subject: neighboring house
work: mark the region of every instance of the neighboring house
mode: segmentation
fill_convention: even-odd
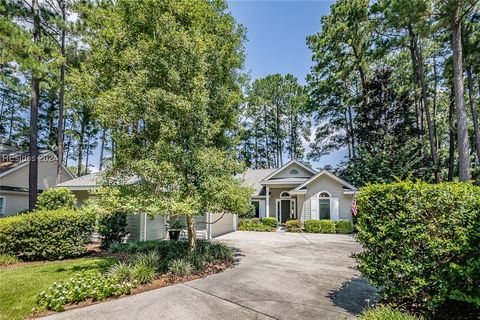
[[[16,147],[5,141],[0,141],[0,217],[12,215],[23,211],[28,210],[29,172],[29,156],[28,152],[19,151]],[[56,185],[57,169],[58,160],[56,156],[53,152],[46,150],[40,150],[38,160],[38,190],[41,192]],[[60,178],[62,182],[67,181],[75,177],[64,167]]]
[[[298,219],[302,221],[311,219],[352,220],[352,200],[358,189],[352,185],[326,170],[318,172],[296,160],[292,160],[280,168],[276,169],[256,169],[248,170],[244,175],[244,183],[254,188],[254,193],[250,199],[255,208],[257,217],[275,217],[281,224],[290,219]]]
[[[136,214],[131,214],[127,215],[127,227],[129,234],[129,240],[141,241],[162,239],[167,237],[167,226],[168,217],[158,215],[150,218],[147,214],[141,213]],[[237,224],[237,215],[227,214],[213,214],[209,213],[204,216],[196,216],[196,229],[198,238],[210,239],[236,230]],[[96,172],[56,185],[57,188],[63,187],[68,189],[76,196],[79,207],[88,199],[92,197],[92,191],[99,189],[99,180],[101,177],[101,172]]]

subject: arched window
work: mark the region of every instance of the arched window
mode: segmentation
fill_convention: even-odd
[[[280,198],[290,198],[290,194],[287,192],[283,192],[280,194]]]
[[[325,191],[323,191],[319,193],[319,219],[330,219],[330,197],[331,197],[329,193]]]
[[[299,172],[297,169],[292,169],[290,172],[290,174],[296,175],[300,173]]]

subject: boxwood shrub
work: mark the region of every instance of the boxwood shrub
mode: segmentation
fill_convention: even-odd
[[[304,223],[304,227],[305,231],[312,233],[320,233],[321,231],[320,220],[305,220]]]
[[[320,221],[320,232],[323,233],[334,234],[336,231],[336,226],[335,221],[326,219],[322,220],[318,220]]]
[[[386,299],[394,303],[426,308],[433,312],[449,299],[457,300],[480,306],[480,187],[467,183],[449,183],[433,184],[406,181],[389,184],[378,184],[365,186],[359,194],[357,200],[359,212],[357,238],[365,250],[357,254],[358,270],[374,284],[382,288],[381,292]]]
[[[51,260],[79,256],[85,252],[85,245],[90,241],[94,226],[94,216],[86,212],[66,209],[51,211],[38,211],[0,219],[0,254],[8,254],[17,256],[24,260],[44,259]]]
[[[276,218],[272,217],[265,217],[260,219],[262,224],[270,227],[271,228],[276,228],[278,224],[278,222]]]
[[[345,234],[351,234],[353,231],[353,227],[352,222],[351,222],[348,220],[337,220],[339,221],[335,221],[336,227],[336,233]]]
[[[301,232],[302,230],[301,225],[301,221],[299,220],[287,220],[285,224],[286,227],[288,232]]]

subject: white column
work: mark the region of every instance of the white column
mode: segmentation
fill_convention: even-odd
[[[270,191],[269,192],[269,187],[266,187],[266,200],[265,209],[266,207],[265,217],[269,217],[269,206],[270,208],[269,199],[270,199],[269,195]]]

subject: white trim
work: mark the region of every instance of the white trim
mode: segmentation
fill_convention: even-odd
[[[272,180],[261,180],[259,183],[262,185],[297,185],[303,183],[309,179],[310,178],[303,178],[303,180],[302,181],[298,181]],[[299,178],[294,178],[297,179],[301,179]],[[289,179],[291,178],[286,178]]]
[[[0,199],[3,199],[2,204],[2,206],[0,212],[0,216],[4,216],[5,215],[6,205],[7,198],[4,196],[0,196]]]
[[[340,183],[347,187],[352,189],[355,191],[358,189],[352,185],[344,180],[340,178],[326,170],[322,170],[322,171],[318,173],[314,176],[309,179],[299,186],[294,189],[295,190],[299,190],[312,182],[322,175],[325,174]]]
[[[297,164],[298,165],[304,169],[315,175],[317,172],[313,169],[303,164],[297,160],[293,159],[281,167],[276,170],[272,173],[266,177],[262,179],[264,181],[269,179],[286,169],[289,166],[293,164]]]
[[[269,187],[266,187],[266,196],[265,213],[265,217],[269,217],[270,215],[269,211],[270,205],[270,194],[269,196],[270,191]]]
[[[330,192],[326,190],[321,190],[323,191],[319,191],[316,195],[319,199],[322,198],[327,198],[327,197],[320,197],[320,194],[324,193],[328,194],[328,199],[329,198],[332,198],[332,196]]]
[[[289,197],[287,198],[280,198],[276,199],[275,216],[279,224],[281,221],[279,214],[279,208],[281,212],[281,201],[288,200],[290,200],[290,209],[289,218],[297,219],[297,207],[296,198]],[[292,207],[292,203],[293,201],[293,205]]]
[[[280,194],[280,198],[289,199],[291,198],[291,196],[289,192],[287,191],[282,191]],[[288,196],[283,195],[286,193]]]
[[[291,195],[305,195],[307,191],[305,190],[293,190],[289,192]]]
[[[98,190],[99,188],[99,186],[90,186],[86,185],[82,186],[57,186],[59,185],[52,187],[54,188],[64,188],[75,191],[82,191],[87,190],[85,191],[94,190]]]

